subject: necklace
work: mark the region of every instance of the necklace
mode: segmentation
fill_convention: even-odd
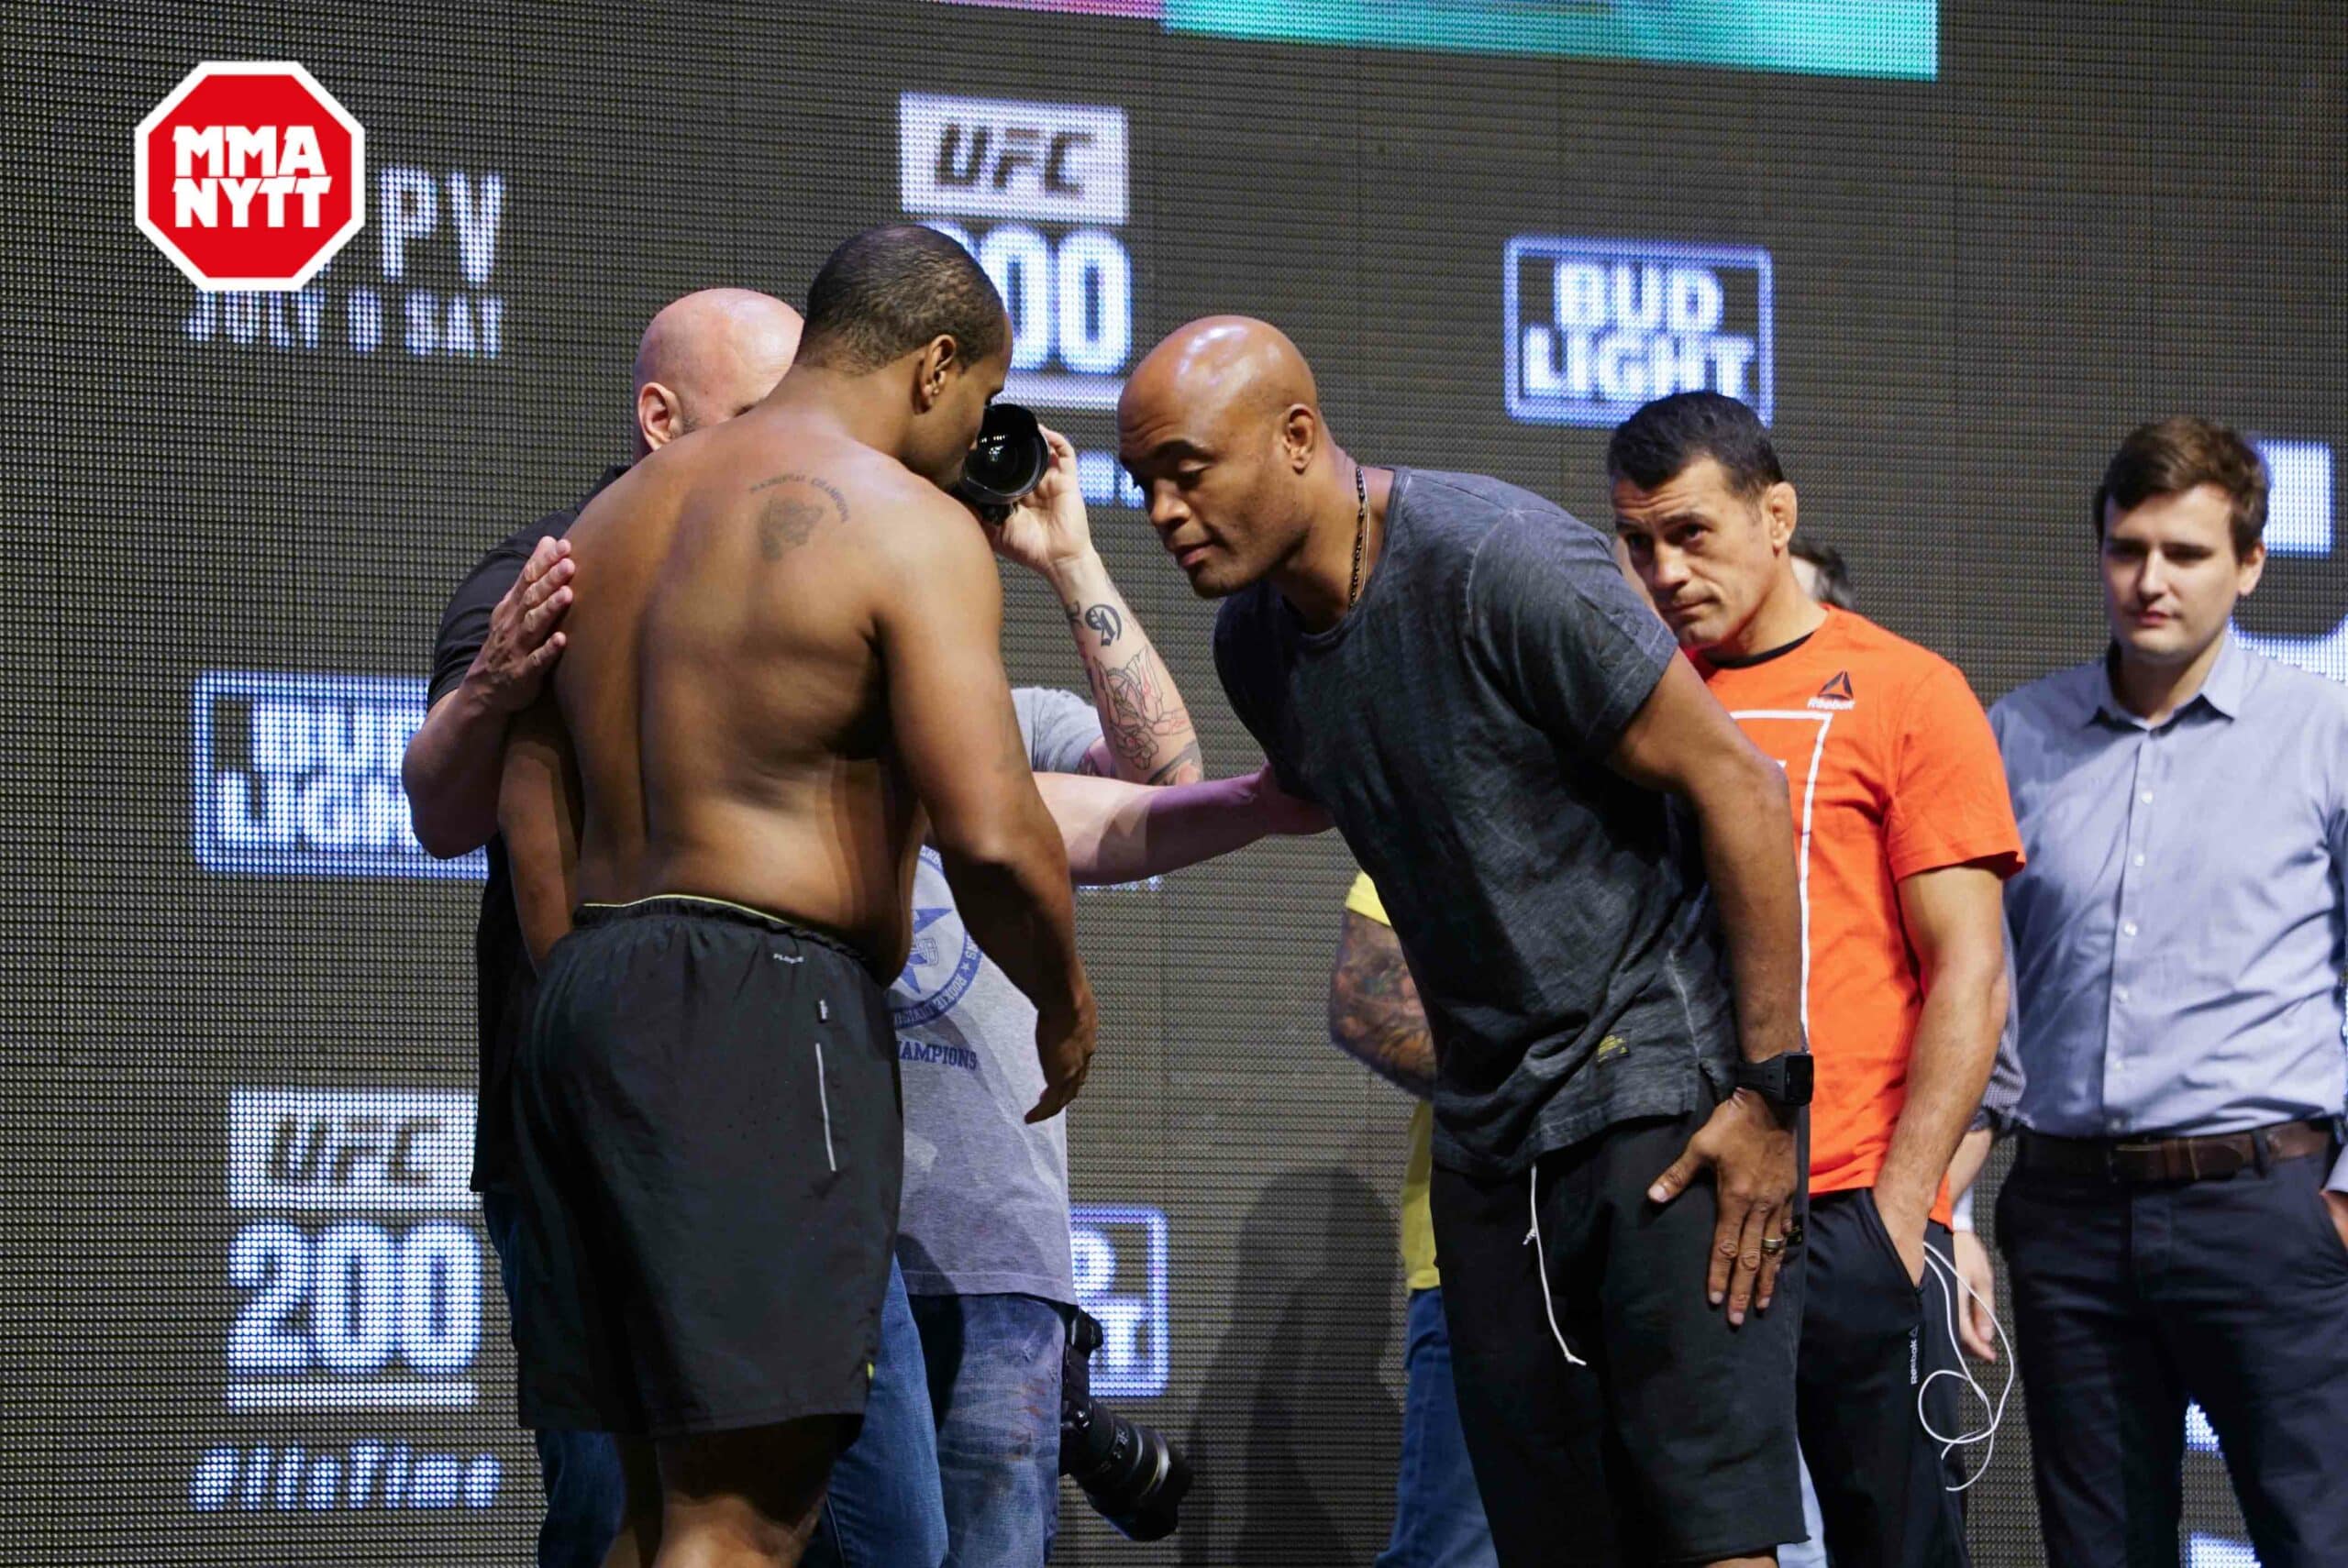
[[[1366,481],[1361,465],[1356,462],[1355,472],[1357,498],[1357,535],[1354,544],[1351,578],[1346,609],[1349,613],[1358,600],[1365,560],[1367,512]]]

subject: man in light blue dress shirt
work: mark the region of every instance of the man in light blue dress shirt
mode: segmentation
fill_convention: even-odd
[[[1999,1203],[1997,1236],[2010,1264],[2040,1507],[2051,1562],[2176,1568],[2186,1403],[2198,1400],[2214,1425],[2263,1568],[2348,1564],[2348,1168],[2339,1137],[2348,1090],[2342,978],[2348,963],[2348,689],[2250,652],[2228,630],[2236,602],[2259,580],[2267,481],[2255,452],[2231,429],[2179,418],[2134,431],[2112,460],[2094,504],[2112,646],[2104,657],[2017,690],[1992,711],[2029,863],[2005,889],[2016,981],[2011,1050],[1991,1098],[2020,1134],[2019,1161]]]

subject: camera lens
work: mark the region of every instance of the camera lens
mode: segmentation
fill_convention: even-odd
[[[998,402],[988,406],[980,435],[964,462],[963,475],[952,491],[982,516],[994,522],[1036,486],[1049,468],[1050,453],[1035,414],[1021,405]]]

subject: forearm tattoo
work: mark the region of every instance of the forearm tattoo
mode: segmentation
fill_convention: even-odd
[[[1143,775],[1152,783],[1165,782],[1199,760],[1200,751],[1194,739],[1171,761],[1154,769],[1151,765],[1164,741],[1192,727],[1186,708],[1174,692],[1152,650],[1146,646],[1124,664],[1087,663],[1087,673],[1103,720],[1104,734],[1124,776]]]
[[[1103,602],[1088,606],[1064,605],[1064,611],[1073,628],[1080,626],[1099,635],[1099,646],[1105,648],[1114,644],[1122,635],[1124,627],[1123,615],[1113,605]]]
[[[1398,943],[1388,931],[1362,919],[1348,922],[1349,933],[1332,978],[1328,1020],[1332,1043],[1416,1098],[1430,1098],[1435,1083],[1435,1058],[1431,1034],[1417,992]]]

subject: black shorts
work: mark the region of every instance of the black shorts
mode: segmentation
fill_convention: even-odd
[[[1798,1472],[1795,1364],[1802,1314],[1803,1268],[1797,1250],[1781,1272],[1773,1306],[1733,1329],[1705,1295],[1716,1208],[1713,1186],[1701,1179],[1667,1206],[1653,1205],[1645,1192],[1702,1124],[1710,1107],[1687,1116],[1623,1122],[1540,1159],[1527,1175],[1488,1180],[1437,1168],[1430,1185],[1433,1216],[1464,1432],[1502,1568],[1700,1562],[1762,1552],[1805,1536]]]
[[[706,900],[665,896],[619,907],[590,906],[551,954],[515,1072],[515,1188],[519,1212],[514,1308],[521,1419],[526,1426],[660,1437],[741,1429],[819,1415],[860,1416],[866,1401],[896,1228],[903,1153],[895,1045],[885,994],[857,955],[833,940],[747,909]]]

